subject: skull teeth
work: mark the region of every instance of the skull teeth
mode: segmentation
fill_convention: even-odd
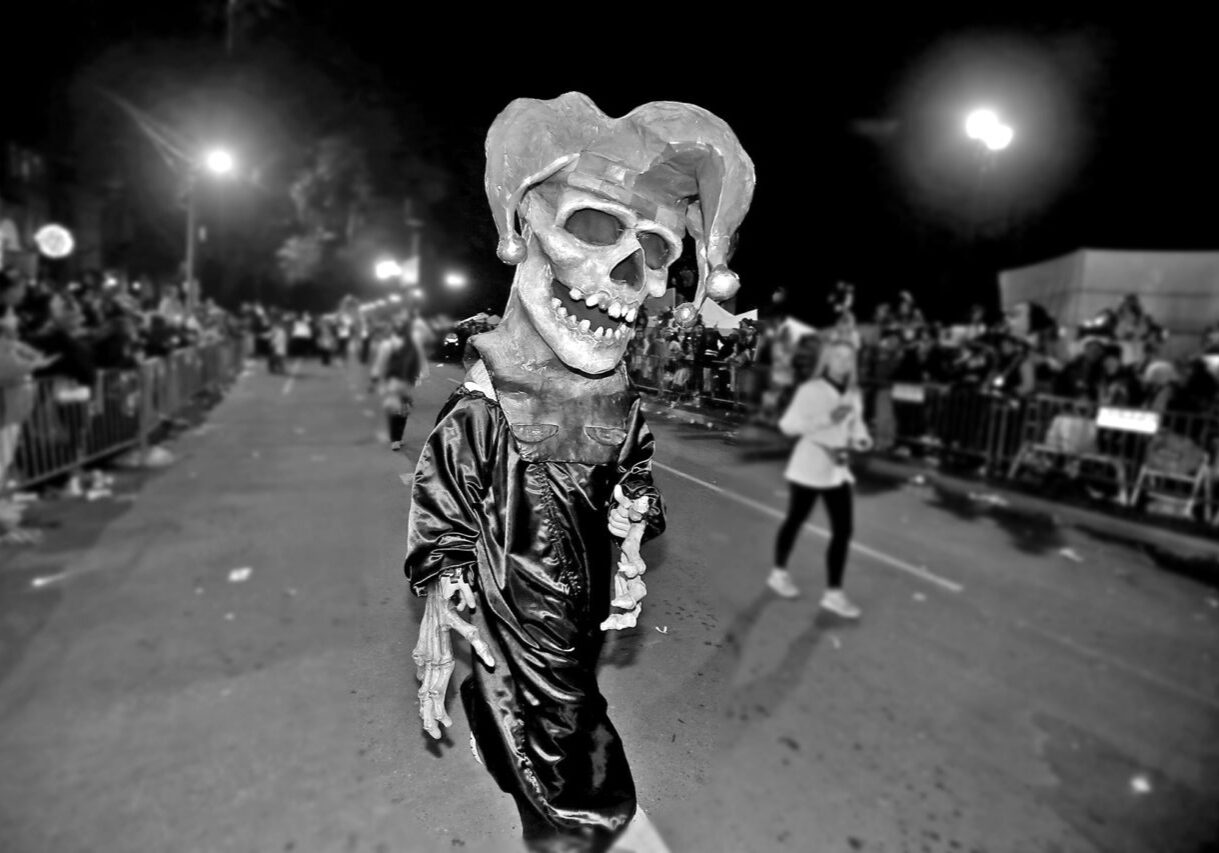
[[[573,287],[570,290],[569,294],[572,300],[577,302],[583,300],[583,293],[578,289]]]
[[[606,332],[606,327],[598,327],[595,333],[595,337],[599,339],[604,339]]]
[[[614,318],[620,318],[623,312],[623,305],[617,300],[613,300],[607,309],[610,316]]]
[[[596,293],[598,294],[591,294],[584,300],[587,307],[591,308],[598,306],[602,298],[603,294]]]
[[[591,327],[591,322],[586,319],[579,322],[579,329],[583,332],[588,332]]]
[[[561,300],[555,296],[551,301],[552,308],[557,309],[561,308],[562,304]]]
[[[625,320],[629,323],[633,323],[636,319],[638,308],[630,308],[625,315]]]

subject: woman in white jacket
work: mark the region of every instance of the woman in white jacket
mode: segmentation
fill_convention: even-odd
[[[851,344],[840,340],[826,343],[813,377],[800,386],[778,426],[784,434],[799,438],[784,474],[790,485],[789,511],[776,539],[774,566],[767,583],[779,595],[790,598],[800,594],[785,567],[800,530],[820,497],[824,500],[831,527],[831,536],[826,556],[828,584],[820,606],[845,618],[858,619],[862,612],[843,594],[842,585],[853,528],[853,478],[848,464],[851,451],[867,452],[873,444],[863,419],[862,399],[856,381],[856,350]]]

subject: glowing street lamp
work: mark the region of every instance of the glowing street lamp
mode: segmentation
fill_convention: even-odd
[[[201,157],[194,162],[186,177],[187,236],[185,272],[188,306],[193,311],[199,297],[195,281],[195,273],[198,232],[196,202],[196,187],[199,176],[204,173],[222,177],[230,175],[235,170],[235,159],[229,151],[217,148],[203,153]]]
[[[230,152],[222,149],[213,149],[207,153],[204,162],[208,170],[214,174],[219,175],[226,175],[231,174],[235,166],[235,162],[233,157]]]
[[[1009,147],[1013,140],[1014,136],[1014,130],[1009,126],[1004,124],[1000,124],[990,130],[982,140],[987,149],[993,152],[1001,151]]]
[[[965,128],[967,136],[971,139],[978,141],[983,141],[993,129],[1001,125],[997,114],[993,110],[985,109],[976,109],[966,117]]]
[[[375,275],[378,280],[385,281],[401,277],[402,271],[400,264],[392,259],[384,259],[377,262],[375,268]]]
[[[466,276],[461,272],[450,271],[445,274],[444,281],[445,285],[452,289],[462,289],[467,285],[468,281]]]
[[[965,122],[965,132],[970,139],[980,143],[989,151],[996,152],[1003,150],[1009,147],[1014,137],[1014,130],[1008,125],[1004,124],[993,110],[987,109],[977,109],[968,115]]]

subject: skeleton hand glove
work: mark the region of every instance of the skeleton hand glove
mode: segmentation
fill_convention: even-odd
[[[640,555],[640,546],[646,526],[645,518],[651,505],[647,496],[631,500],[626,497],[620,485],[613,490],[615,503],[610,513],[609,528],[612,534],[623,538],[621,556],[615,581],[615,597],[611,603],[613,607],[624,612],[612,613],[600,626],[602,630],[612,630],[636,626],[641,609],[641,601],[648,591],[640,576],[646,571],[646,565]]]
[[[468,608],[472,611],[476,607],[475,597],[469,585],[458,572],[446,572],[430,584],[418,641],[412,655],[417,667],[417,677],[421,684],[419,691],[420,714],[424,728],[435,740],[442,737],[440,726],[450,726],[452,722],[445,709],[445,697],[454,666],[450,630],[455,630],[470,643],[474,651],[487,667],[494,668],[495,662],[489,647],[482,637],[478,629],[458,616],[456,611]]]

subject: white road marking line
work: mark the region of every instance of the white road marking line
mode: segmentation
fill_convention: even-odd
[[[958,583],[854,541],[852,549],[890,567],[919,578],[954,593],[961,593],[965,588]],[[654,466],[683,478],[782,521],[785,517],[785,513],[769,505],[738,494],[669,466],[653,461]],[[823,538],[829,538],[829,531],[811,524],[805,524],[804,527]]]
[[[296,375],[300,365],[300,359],[293,361],[289,369],[289,376],[282,390],[282,394],[285,396],[290,394],[294,386],[296,379]]]
[[[1019,628],[1076,653],[1082,657],[1099,662],[1106,666],[1143,680],[1159,688],[1204,705],[1214,710],[1219,710],[1219,702],[1214,698],[1162,677],[1153,672],[1110,655],[1083,645],[1065,636],[1034,625],[1022,620],[1015,620],[1014,624]]]

